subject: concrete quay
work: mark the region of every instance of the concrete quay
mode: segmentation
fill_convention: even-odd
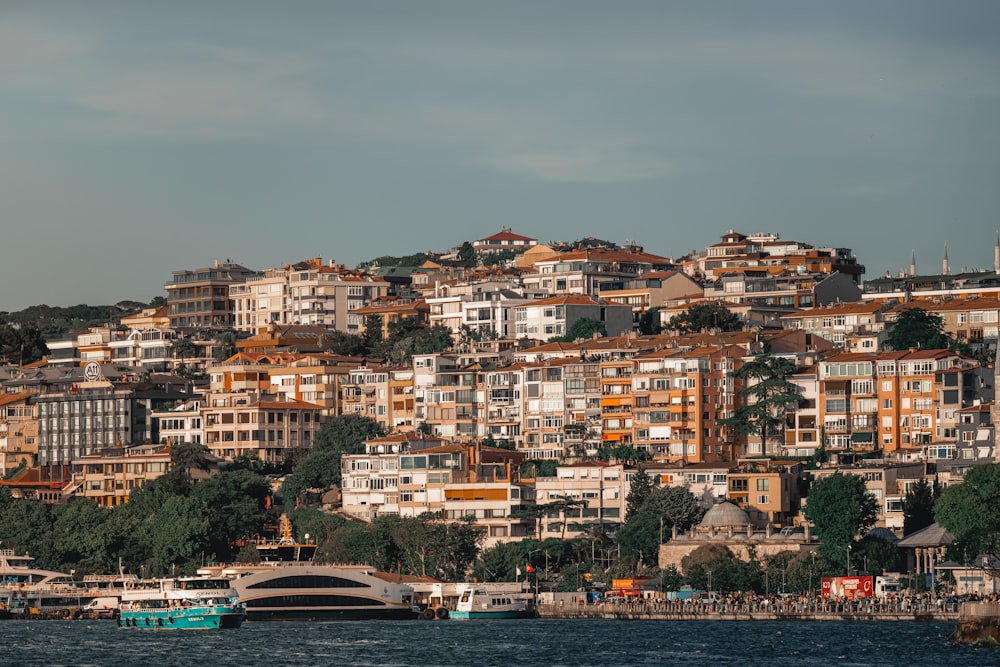
[[[927,621],[956,622],[959,618],[958,605],[911,605],[907,608],[900,608],[894,605],[886,605],[859,603],[799,604],[780,605],[751,603],[733,604],[695,604],[679,602],[655,603],[603,604],[581,605],[540,604],[536,607],[539,618],[577,619],[656,620],[700,621],[704,620],[725,621],[853,621],[876,622]]]

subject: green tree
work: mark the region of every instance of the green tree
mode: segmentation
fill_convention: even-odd
[[[926,349],[951,349],[955,342],[944,330],[942,317],[938,315],[916,307],[901,311],[889,332],[886,341],[886,345],[890,350],[903,351],[913,348]]]
[[[700,520],[704,514],[704,510],[693,495],[683,487],[660,487],[653,490],[638,511],[616,533],[615,540],[621,548],[623,556],[635,558],[648,566],[657,562],[659,545],[670,538],[672,528],[676,526],[678,530],[685,531]]]
[[[639,320],[638,326],[640,334],[645,335],[657,335],[662,331],[662,327],[660,319],[660,313],[662,308],[657,305],[646,310],[641,316]]]
[[[681,560],[689,584],[695,589],[720,591],[724,593],[733,592],[764,592],[764,575],[760,562],[753,556],[748,562],[737,558],[729,549],[722,545],[703,545]],[[775,585],[770,589],[775,590]]]
[[[934,516],[937,522],[955,537],[954,549],[967,560],[983,554],[995,560],[1000,558],[1000,464],[989,464],[974,467],[967,471],[961,484],[949,486],[943,490],[934,507]]]
[[[36,326],[24,325],[17,327],[6,324],[0,324],[0,361],[15,365],[21,365],[36,362],[49,352],[41,332]]]
[[[385,436],[385,429],[377,422],[363,415],[351,414],[333,418],[324,423],[317,434],[312,451],[298,463],[282,485],[282,495],[288,504],[301,495],[306,488],[324,488],[341,483],[341,457],[345,454],[359,454],[364,452],[364,442],[369,439]]]
[[[904,518],[903,531],[904,537],[931,525],[934,521],[934,504],[938,494],[934,484],[932,485],[922,478],[908,490],[903,502],[903,512]]]
[[[466,241],[461,244],[456,254],[456,261],[460,264],[467,267],[475,267],[478,263],[478,258],[474,249],[470,242]]]
[[[768,440],[777,435],[782,442],[787,409],[789,405],[801,405],[804,401],[798,386],[787,379],[797,370],[795,364],[785,358],[768,355],[758,355],[730,375],[743,381],[746,385],[738,391],[741,401],[735,409],[732,417],[719,420],[720,424],[733,429],[741,435],[759,435],[765,453],[769,453]]]
[[[640,468],[633,476],[630,484],[630,488],[626,498],[626,510],[625,521],[628,522],[639,510],[646,502],[653,490],[653,480],[644,469]]]
[[[667,326],[668,329],[676,330],[682,333],[698,333],[715,329],[723,331],[739,331],[743,330],[743,324],[739,317],[733,313],[720,303],[714,302],[707,304],[695,304],[685,311],[671,318]]]
[[[326,350],[332,354],[347,356],[365,356],[368,351],[365,338],[356,334],[335,330],[326,334],[323,339],[323,343]]]
[[[62,571],[74,569],[80,574],[101,574],[114,571],[114,562],[109,559],[112,543],[112,534],[107,525],[111,522],[111,512],[88,499],[74,499],[64,505],[54,508],[51,538],[55,559],[59,561],[58,569]]]
[[[204,444],[192,442],[179,442],[171,444],[170,449],[171,471],[182,479],[190,483],[193,470],[207,471],[209,467],[208,459],[209,451]]]
[[[524,550],[519,542],[505,542],[496,544],[480,553],[473,569],[473,576],[482,581],[491,582],[516,580],[525,576],[524,565],[526,561]],[[517,569],[522,570],[519,576]]]
[[[211,551],[205,552],[210,543],[210,526],[207,508],[202,500],[190,497],[170,496],[148,520],[146,536],[150,543],[152,557],[149,565],[151,573],[167,574],[175,567],[180,568],[181,572],[193,574],[199,563],[202,554],[210,561],[215,559]]]
[[[232,560],[233,551],[237,540],[259,534],[264,521],[265,499],[270,494],[270,488],[265,478],[248,470],[235,469],[223,471],[194,485],[191,496],[202,501],[208,509],[209,531],[210,538],[208,548],[221,560]]]
[[[836,473],[813,483],[809,491],[804,515],[813,525],[822,544],[818,551],[830,560],[841,559],[847,566],[850,552],[858,535],[864,535],[875,522],[878,514],[878,508],[874,496],[868,492],[864,482],[859,476]]]
[[[563,336],[555,336],[548,339],[549,342],[561,342],[570,343],[580,340],[587,340],[592,338],[596,334],[603,337],[607,335],[606,325],[603,321],[586,318],[580,318],[571,325],[567,333]]]

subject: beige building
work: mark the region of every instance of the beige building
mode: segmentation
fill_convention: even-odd
[[[32,394],[27,392],[0,395],[0,477],[21,466],[23,461],[27,467],[33,467],[37,462],[37,425],[36,408],[29,400]]]
[[[321,424],[322,408],[311,403],[281,400],[269,395],[256,393],[233,393],[229,394],[211,394],[201,410],[204,427],[205,444],[215,456],[231,460],[242,455],[255,456],[266,463],[279,463],[294,454],[311,448]]]
[[[541,518],[541,539],[555,538],[568,539],[604,534],[612,534],[625,522],[626,500],[630,487],[624,466],[598,461],[589,461],[558,466],[555,477],[535,477],[536,503],[542,505],[568,500],[579,504]]]
[[[768,524],[762,529],[757,529],[747,513],[731,502],[722,502],[709,509],[698,526],[693,527],[686,533],[679,533],[673,529],[670,540],[660,545],[658,562],[659,568],[664,569],[672,566],[683,572],[682,560],[701,546],[718,545],[728,548],[736,557],[748,562],[752,555],[760,560],[786,551],[794,553],[815,552],[820,543],[811,534],[809,526],[788,526],[779,530]]]
[[[230,286],[244,282],[257,272],[228,261],[220,264],[217,260],[212,266],[193,270],[181,270],[173,272],[171,281],[165,285],[169,311],[169,323],[172,328],[205,327],[232,328],[235,324],[234,310],[229,293]]]
[[[388,294],[389,282],[331,262],[324,266],[321,257],[250,276],[244,282],[230,286],[229,295],[232,300],[235,320],[234,325],[238,331],[254,332],[271,324],[318,326],[356,334],[363,330],[363,317],[353,312]]]
[[[535,529],[531,519],[514,517],[520,509],[534,504],[534,492],[531,486],[517,481],[517,467],[524,459],[523,455],[510,451],[468,444],[434,444],[436,439],[420,440],[412,435],[399,434],[368,441],[366,454],[343,456],[342,465],[343,512],[367,522],[383,514],[417,517],[429,512],[449,521],[470,520],[473,526],[484,529],[486,548],[498,543],[530,537]]]

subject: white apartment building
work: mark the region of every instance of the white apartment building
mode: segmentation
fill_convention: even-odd
[[[370,305],[373,300],[388,293],[389,284],[381,279],[331,263],[325,266],[319,258],[276,269],[271,269],[249,277],[243,282],[230,285],[229,296],[233,303],[236,330],[254,333],[272,323],[283,325],[294,324],[323,326],[350,333],[358,333],[363,330],[363,316],[353,314],[354,310]]]
[[[580,506],[570,507],[553,515],[542,517],[542,538],[574,538],[601,533],[612,534],[624,523],[629,484],[624,466],[597,461],[592,461],[559,466],[555,477],[536,477],[535,482],[536,504],[543,505],[565,499],[580,502]]]

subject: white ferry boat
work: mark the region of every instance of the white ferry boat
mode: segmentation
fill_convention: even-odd
[[[459,620],[470,619],[507,619],[526,618],[532,616],[526,600],[516,598],[509,593],[501,592],[490,592],[488,584],[469,584],[458,587],[459,598],[455,609],[450,612],[450,618]]]
[[[325,565],[312,562],[317,544],[295,542],[292,538],[290,521],[282,515],[280,540],[256,545],[263,561],[257,564],[218,565],[199,569],[198,574],[229,577],[241,604],[245,606],[248,620],[415,619],[419,611],[413,604],[413,587],[399,581],[395,575],[380,572],[366,565]]]

